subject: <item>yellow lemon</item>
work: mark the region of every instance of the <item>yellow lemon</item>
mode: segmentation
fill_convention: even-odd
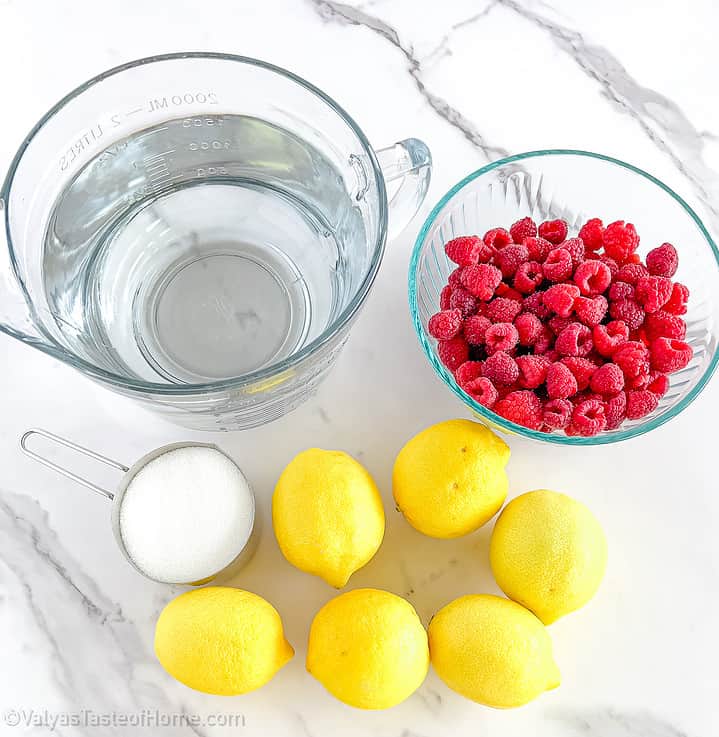
[[[507,596],[532,610],[546,625],[586,604],[597,591],[605,571],[607,555],[606,539],[598,521],[586,506],[566,495],[548,490],[536,490],[524,494],[511,501],[502,512],[495,525],[490,542],[490,562],[497,583]]]
[[[163,668],[174,678],[195,690],[218,695],[238,695],[256,689],[268,682],[294,655],[294,650],[284,637],[282,622],[278,613],[266,600],[250,592],[228,587],[207,587],[183,593],[167,604],[158,618],[155,633],[155,652]]]
[[[426,677],[429,665],[427,634],[411,604],[399,596],[378,589],[358,589],[337,596],[322,607],[313,620],[310,630],[306,668],[331,694],[344,703],[363,709],[385,709],[402,702],[418,688]]]
[[[499,510],[507,495],[508,481],[505,470],[511,450],[503,441],[483,425],[467,420],[457,419],[438,423],[424,430],[407,442],[396,458],[393,473],[393,493],[398,508],[413,527],[424,534],[437,538],[452,538],[470,533],[486,523]]]
[[[512,601],[492,595],[467,595],[454,600],[439,611],[431,621],[428,630],[432,665],[440,677],[449,687],[467,698],[482,704],[498,708],[509,708],[524,705],[545,691],[558,687],[560,680],[559,671],[553,659],[551,639],[543,624],[528,610]]]
[[[365,468],[346,453],[313,448],[298,454],[284,470],[275,488],[272,509],[274,530],[280,549],[287,560],[299,569],[319,576],[336,588],[342,588],[354,572],[366,564],[374,556],[383,539],[385,524],[384,510],[379,492],[372,478]]]

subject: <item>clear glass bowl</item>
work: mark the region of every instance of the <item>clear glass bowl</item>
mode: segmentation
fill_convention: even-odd
[[[409,265],[409,297],[412,319],[422,348],[438,376],[481,420],[500,430],[542,441],[568,445],[589,445],[613,443],[646,433],[675,417],[695,399],[707,383],[719,362],[717,325],[719,321],[719,252],[704,224],[684,200],[658,179],[625,162],[590,152],[570,150],[533,151],[503,159],[475,171],[452,188],[433,209],[419,233]],[[507,227],[527,214],[537,222],[561,217],[567,221],[572,235],[590,217],[601,217],[605,223],[620,219],[634,223],[641,238],[639,252],[644,257],[648,251],[666,241],[673,243],[679,252],[680,264],[675,278],[690,288],[686,339],[695,352],[689,366],[671,376],[671,386],[654,413],[639,420],[627,421],[618,429],[590,437],[568,437],[561,431],[542,434],[506,420],[474,401],[457,385],[451,372],[443,366],[436,352],[437,342],[426,332],[429,319],[439,308],[439,294],[454,266],[445,256],[443,243],[459,235],[482,234],[492,227]]]

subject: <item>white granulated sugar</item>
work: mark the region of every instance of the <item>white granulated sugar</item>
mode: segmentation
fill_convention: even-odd
[[[209,447],[190,446],[166,452],[146,464],[132,479],[121,502],[119,518],[120,533],[127,552],[139,569],[152,578],[162,582],[185,583],[199,581],[219,571],[232,561],[244,547],[252,533],[254,504],[252,493],[243,475],[234,463],[221,452]]]

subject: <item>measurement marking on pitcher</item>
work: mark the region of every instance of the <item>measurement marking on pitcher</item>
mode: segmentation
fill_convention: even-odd
[[[143,163],[149,179],[154,194],[157,194],[161,187],[177,178],[172,176],[168,168],[166,156],[176,151],[172,149],[164,152],[143,157]]]

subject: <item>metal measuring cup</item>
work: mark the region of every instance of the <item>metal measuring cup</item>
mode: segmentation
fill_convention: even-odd
[[[158,583],[197,586],[207,583],[220,577],[229,578],[247,563],[254,553],[259,535],[256,523],[256,511],[254,494],[242,471],[230,457],[214,444],[190,442],[179,442],[160,447],[146,454],[130,467],[48,431],[41,429],[30,429],[23,434],[20,441],[20,447],[25,454],[34,460],[111,501],[111,527],[118,546],[126,559],[135,570],[145,577]],[[235,558],[223,568],[198,581],[171,581],[156,579],[141,570],[128,553],[122,537],[120,525],[120,511],[125,493],[136,474],[150,462],[167,452],[186,447],[204,447],[216,450],[232,462],[245,480],[250,491],[251,504],[251,533],[245,541],[241,541],[241,547]],[[67,469],[28,447],[28,440],[34,436],[40,436],[80,454],[100,462],[124,474],[115,493],[110,491]]]

